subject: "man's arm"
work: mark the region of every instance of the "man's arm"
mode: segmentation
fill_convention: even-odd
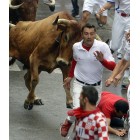
[[[128,69],[128,68],[130,65],[130,61],[127,61],[125,65],[122,69],[118,75],[116,75],[113,82],[114,86],[117,86],[120,81],[122,78],[126,69]]]
[[[100,61],[104,67],[108,69],[108,70],[112,70],[113,71],[116,65],[117,64],[113,61],[107,61],[106,59],[102,59],[104,60]]]
[[[65,79],[64,80],[63,86],[68,89],[70,89],[70,83],[72,79],[74,76],[74,71],[76,64],[76,62],[73,58],[71,66],[70,71],[67,78]]]
[[[95,54],[96,59],[100,61],[104,67],[105,67],[110,70],[113,70],[115,68],[116,64],[114,61],[106,61],[108,60],[104,59],[104,56],[102,52],[101,51],[99,52],[100,51],[95,51],[94,56]]]
[[[98,12],[99,16],[100,15],[106,10],[109,9],[114,6],[114,2],[109,1],[101,8],[100,9]]]
[[[107,120],[108,126],[108,132],[114,134],[118,136],[124,136],[126,134],[126,130],[118,129],[118,130],[111,127],[110,124],[111,121],[110,118],[105,119]]]
[[[112,73],[108,79],[106,80],[105,84],[106,86],[110,86],[114,81],[115,77],[120,73],[120,74],[125,73],[123,72],[127,69],[125,68],[128,68],[129,63],[127,63],[129,62],[124,59],[123,59],[119,61],[116,65]]]

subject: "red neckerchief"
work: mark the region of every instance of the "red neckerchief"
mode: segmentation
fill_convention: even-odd
[[[82,47],[88,51],[89,51],[91,47],[87,47],[86,45],[82,44]]]
[[[71,110],[70,110],[67,112],[68,116],[74,116],[78,119],[83,118],[90,115],[91,114],[95,114],[93,113],[99,112],[99,108],[95,108],[97,109],[90,111],[86,111],[82,110],[79,106],[79,108]]]

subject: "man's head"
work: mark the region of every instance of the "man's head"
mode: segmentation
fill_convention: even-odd
[[[119,101],[115,102],[114,107],[115,107],[116,115],[119,117],[123,117],[126,113],[127,115],[127,113],[129,109],[129,107],[128,102],[127,102],[123,100],[117,100]]]
[[[96,29],[95,26],[88,23],[86,25],[82,27],[82,31],[83,43],[86,45],[91,47],[93,44],[96,33]]]
[[[87,102],[92,105],[96,105],[96,103],[98,100],[98,91],[92,86],[84,86],[83,85],[82,90],[79,100],[80,98],[80,107],[84,109],[86,105]]]

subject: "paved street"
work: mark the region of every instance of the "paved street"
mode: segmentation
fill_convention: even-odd
[[[43,101],[44,105],[40,106],[34,106],[32,110],[25,110],[23,106],[25,100],[28,94],[28,91],[25,86],[23,77],[27,70],[22,71],[22,64],[17,61],[15,65],[9,69],[9,140],[62,140],[67,139],[61,137],[59,133],[59,126],[64,120],[66,116],[67,109],[65,103],[65,93],[62,84],[62,75],[59,69],[56,69],[53,73],[49,74],[46,72],[42,72],[40,75],[40,81],[36,89],[36,93]],[[107,25],[103,26],[102,28],[98,27],[94,16],[91,16],[89,22],[93,22],[94,25],[97,26],[97,32],[101,38],[105,41],[111,37],[111,27],[113,19],[113,10],[109,10],[109,16]],[[55,12],[66,10],[69,12],[72,10],[71,0],[66,1],[64,0],[56,0],[56,7]],[[54,12],[50,12],[48,7],[42,3],[42,0],[39,3],[37,14],[37,20],[45,18]],[[126,91],[121,91],[120,85],[115,88],[111,86],[107,88],[103,86],[103,90],[111,91],[126,98]],[[110,140],[127,140],[127,136],[121,137],[109,134]],[[109,76],[110,72],[104,68],[103,82]],[[82,6],[83,0],[79,1],[80,10],[82,10]]]

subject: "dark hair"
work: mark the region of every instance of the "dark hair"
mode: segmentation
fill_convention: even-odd
[[[90,24],[91,23],[87,23],[82,27],[82,31],[81,29],[82,33],[84,29],[87,28],[94,28],[94,29],[96,33],[96,29],[95,26]]]
[[[117,112],[121,111],[123,114],[127,114],[127,112],[129,109],[129,107],[128,102],[127,102],[123,100],[119,100],[117,101],[116,101],[114,105]]]
[[[91,86],[83,86],[82,88],[82,92],[83,98],[87,97],[89,101],[90,104],[95,105],[96,105],[96,103],[98,100],[98,92],[95,87]]]

